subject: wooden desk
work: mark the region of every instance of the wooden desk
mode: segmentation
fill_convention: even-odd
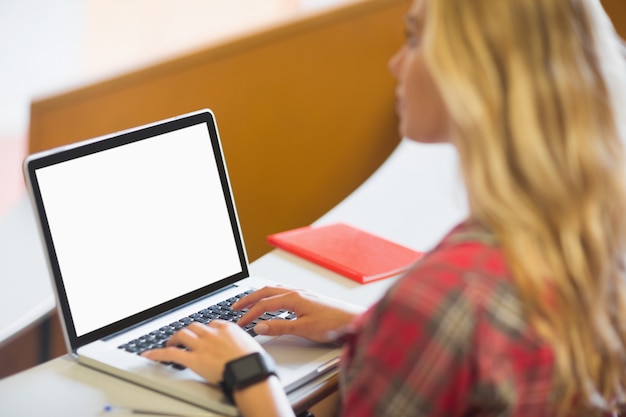
[[[444,145],[425,146],[404,140],[377,172],[346,199],[319,219],[318,223],[345,221],[420,250],[425,250],[433,246],[443,234],[466,215],[467,209],[463,189],[459,181],[455,155],[451,147]],[[197,408],[83,366],[68,356],[64,356],[0,381],[0,415],[13,417],[44,415],[48,416],[79,417],[101,416],[104,405],[109,404],[164,411],[198,411]],[[375,302],[396,278],[392,278],[364,285],[359,284],[280,250],[274,250],[251,264],[251,274],[267,277],[290,286],[305,288],[360,305],[367,306]],[[307,394],[318,397],[303,396],[303,407],[325,395],[337,387],[336,380],[320,385]]]

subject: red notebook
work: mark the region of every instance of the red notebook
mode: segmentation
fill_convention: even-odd
[[[292,253],[347,277],[361,283],[366,283],[392,276],[405,271],[424,254],[368,232],[343,223],[337,223],[324,226],[309,226],[269,235],[268,242],[272,245]]]

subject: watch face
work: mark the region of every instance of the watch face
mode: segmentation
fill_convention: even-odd
[[[265,367],[261,362],[259,357],[255,355],[245,357],[240,360],[232,362],[231,364],[233,372],[237,376],[237,380],[242,381],[256,376],[266,371]]]

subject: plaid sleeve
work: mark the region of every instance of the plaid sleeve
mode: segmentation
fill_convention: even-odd
[[[412,416],[459,415],[459,399],[467,396],[471,377],[471,367],[468,358],[468,350],[474,327],[474,314],[471,306],[459,291],[442,284],[444,280],[434,279],[411,280],[406,277],[382,301],[362,317],[360,326],[361,332],[356,334],[351,344],[354,348],[349,366],[342,375],[342,416]]]
[[[508,416],[545,415],[550,399],[553,357],[551,351],[537,336],[525,320],[501,252],[478,242],[446,248],[430,255],[397,282],[379,303],[373,307],[355,323],[355,331],[346,343],[341,380],[342,416]]]

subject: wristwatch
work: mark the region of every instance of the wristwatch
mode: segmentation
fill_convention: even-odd
[[[276,366],[272,357],[264,352],[256,352],[228,362],[225,366],[222,381],[220,384],[225,395],[233,403],[233,392],[247,387],[264,380],[273,375],[276,376]]]

